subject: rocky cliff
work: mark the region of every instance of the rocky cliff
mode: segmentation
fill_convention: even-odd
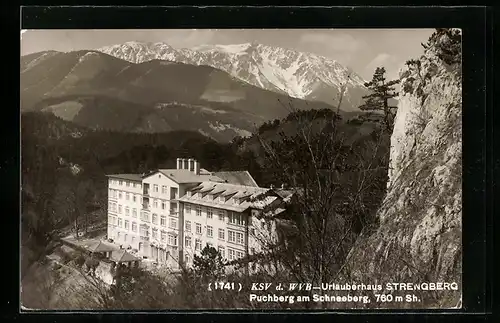
[[[457,282],[457,291],[382,291],[396,295],[415,294],[419,301],[406,303],[402,307],[449,308],[461,306],[462,222],[462,126],[461,35],[453,31],[438,31],[430,39],[424,55],[417,60],[409,61],[404,69],[400,72],[401,86],[398,109],[391,141],[389,176],[386,196],[378,212],[379,223],[376,228],[363,234],[351,253],[348,265],[350,277],[358,282],[386,284],[392,282],[405,283]],[[401,307],[401,303],[370,304],[374,307]]]

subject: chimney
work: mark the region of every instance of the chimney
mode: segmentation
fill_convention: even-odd
[[[284,189],[285,188],[285,184],[283,183],[282,182],[281,189]]]
[[[272,183],[270,186],[270,189],[274,189],[274,185]]]
[[[182,169],[182,160],[181,158],[177,158],[177,169]]]
[[[183,169],[184,169],[188,170],[189,168],[188,159],[183,159]]]
[[[194,171],[196,175],[199,175],[200,173],[200,162],[196,160],[194,160]]]
[[[189,158],[188,161],[189,167],[189,171],[193,171],[194,173],[194,160],[193,158]]]

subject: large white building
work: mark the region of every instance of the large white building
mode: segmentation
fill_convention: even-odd
[[[270,189],[258,187],[248,172],[218,172],[212,173],[200,167],[200,163],[193,159],[185,159],[177,158],[177,169],[160,169],[147,174],[119,174],[109,175],[108,218],[108,237],[125,248],[136,249],[139,255],[176,268],[182,265],[192,266],[193,256],[200,252],[207,244],[217,248],[224,258],[230,262],[261,251],[264,242],[274,238],[274,222],[264,220],[261,215],[265,207],[282,202],[282,198]],[[281,209],[272,207],[276,211]]]

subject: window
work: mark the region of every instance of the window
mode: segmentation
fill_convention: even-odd
[[[158,208],[158,202],[155,198],[155,200],[153,200],[153,204],[154,208]]]
[[[124,224],[124,228],[128,230],[129,228],[129,221],[127,220],[125,220]]]
[[[118,213],[120,213],[121,215],[122,211],[122,205],[119,204],[118,207]]]
[[[190,214],[191,212],[191,206],[190,204],[186,204],[185,207],[185,212],[186,214]]]
[[[135,238],[136,237],[132,236],[131,241],[132,244],[134,244],[135,240]]]
[[[201,241],[200,239],[196,239],[195,242],[195,249],[196,251],[200,251],[201,249]]]
[[[108,204],[108,209],[111,210],[112,206],[112,202],[109,201]]]
[[[154,184],[153,188],[154,186],[154,192],[158,192],[158,185],[156,184]]]
[[[219,219],[220,221],[224,221],[225,219],[225,211],[223,210],[219,210]]]
[[[129,187],[130,187],[130,182],[126,181],[126,186]]]
[[[137,209],[135,208],[133,208],[132,215],[133,217],[137,217]]]
[[[202,228],[200,223],[196,223],[196,233],[198,234],[202,234]]]
[[[213,236],[213,227],[211,226],[207,226],[207,237],[212,238]]]
[[[207,208],[207,218],[212,219],[213,217],[213,210],[211,208]]]
[[[191,247],[191,237],[185,237],[185,246],[187,247]]]
[[[162,186],[162,194],[167,194],[167,186],[163,185]]]
[[[224,240],[225,238],[225,230],[221,228],[219,228],[218,233],[218,237],[220,240]]]
[[[158,218],[157,214],[153,213],[152,216],[152,223],[157,225],[158,223]]]
[[[237,260],[238,259],[243,258],[244,257],[244,253],[240,251],[236,251]]]
[[[222,258],[225,258],[225,248],[223,246],[219,246],[218,248],[218,252],[219,252]]]
[[[190,258],[189,255],[185,255],[185,262],[188,263],[190,262]]]
[[[168,244],[172,246],[177,246],[177,236],[169,234],[168,237]]]
[[[118,225],[121,229],[123,222],[122,224],[122,219],[120,218],[118,218]]]
[[[197,216],[201,216],[201,206],[197,206],[196,209],[196,214]]]
[[[161,231],[161,241],[165,242],[166,240],[166,232],[165,231]]]
[[[137,200],[137,196],[135,195],[133,195],[133,202],[136,202]]]
[[[243,214],[232,212],[229,215],[229,223],[239,225],[244,225],[244,223]]]
[[[228,260],[231,261],[235,259],[235,251],[232,249],[228,249]]]
[[[129,207],[126,207],[125,210],[125,215],[128,216],[130,215],[130,211]]]
[[[162,202],[162,210],[165,210],[166,208],[166,202]]]
[[[191,221],[185,221],[185,226],[186,232],[191,232]]]
[[[169,221],[169,227],[173,229],[177,229],[177,219],[173,218],[170,218]]]
[[[137,226],[136,222],[132,222],[132,230],[133,232],[137,232]]]
[[[161,226],[166,226],[166,216],[162,215],[160,219],[160,222]]]
[[[224,196],[220,196],[219,198],[219,202],[224,203],[225,203],[225,197]]]
[[[170,212],[174,214],[177,214],[178,210],[178,206],[176,202],[170,202]]]
[[[130,194],[128,193],[126,193],[126,200],[129,200],[130,198]]]
[[[187,197],[191,197],[192,196],[192,192],[191,191],[187,191],[186,195],[187,193]]]
[[[255,254],[255,248],[251,247],[253,248],[250,248],[250,250],[251,254]]]
[[[141,220],[149,222],[149,214],[143,211],[141,213]]]
[[[170,190],[170,197],[171,201],[173,199],[177,199],[178,192],[178,188],[172,187]]]
[[[229,237],[228,241],[234,243],[242,245],[244,244],[244,240],[243,233],[234,231],[228,230],[228,237]]]
[[[236,243],[242,245],[244,244],[244,238],[243,233],[239,232],[236,232]]]
[[[121,186],[123,185],[123,181],[121,179],[119,182],[120,187]]]
[[[155,228],[153,228],[152,231],[152,237],[153,239],[157,239],[158,237],[158,230]]]
[[[149,227],[146,225],[141,225],[139,229],[141,237],[142,236],[144,236],[148,237],[149,235]]]

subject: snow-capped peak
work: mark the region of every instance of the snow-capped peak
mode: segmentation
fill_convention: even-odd
[[[235,77],[253,85],[269,90],[284,93],[290,96],[304,99],[325,101],[329,104],[344,86],[347,93],[366,91],[364,86],[365,80],[335,60],[318,55],[274,46],[252,43],[217,45],[202,45],[191,48],[176,49],[165,43],[150,43],[128,42],[123,44],[101,48],[100,51],[134,63],[140,63],[154,59],[167,60],[196,65],[207,65],[224,71]],[[359,98],[355,98],[352,105],[358,104]],[[351,91],[356,87],[361,91]],[[351,100],[348,94],[345,100]]]

